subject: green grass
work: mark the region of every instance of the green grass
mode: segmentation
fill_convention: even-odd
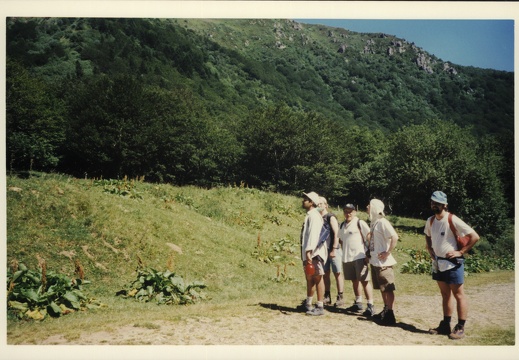
[[[205,316],[214,319],[224,316],[249,315],[251,307],[261,303],[296,304],[300,302],[305,286],[299,255],[299,235],[304,215],[299,198],[261,191],[241,186],[220,187],[208,190],[195,187],[176,187],[129,180],[125,183],[140,195],[131,198],[115,194],[96,181],[49,174],[33,174],[28,179],[7,176],[7,264],[17,261],[37,270],[38,256],[47,260],[47,270],[61,273],[73,277],[75,259],[83,265],[86,279],[91,281],[82,291],[89,297],[97,299],[108,306],[37,322],[23,322],[8,318],[7,334],[10,343],[32,344],[52,334],[61,334],[73,340],[82,332],[96,331],[101,327],[107,331],[115,330],[119,326],[154,327],[154,321],[166,319],[174,321],[187,317]],[[208,287],[204,291],[209,300],[186,306],[169,306],[144,303],[115,296],[116,292],[135,279],[138,262],[160,271],[168,269],[183,277],[186,283],[201,281]],[[401,274],[398,268],[410,258],[405,248],[424,248],[423,220],[389,217],[401,237],[395,255],[397,260],[398,292],[404,294],[438,295],[428,275]],[[514,281],[514,274],[511,270],[469,275],[466,281],[473,286]],[[260,261],[255,254],[259,244],[278,257],[270,262]],[[297,244],[294,252],[269,250],[271,245],[282,241]],[[507,343],[514,338],[512,332],[496,336],[496,340],[481,339],[483,344]],[[174,251],[168,243],[180,247],[181,253]],[[333,210],[342,222],[342,211]],[[366,213],[360,212],[359,216],[366,220]],[[146,313],[145,320],[137,314]]]

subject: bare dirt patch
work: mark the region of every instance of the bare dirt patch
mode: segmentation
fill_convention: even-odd
[[[434,296],[397,296],[395,310],[397,325],[393,327],[382,327],[357,314],[348,314],[343,309],[328,308],[324,317],[310,318],[295,309],[295,304],[257,304],[251,307],[250,316],[216,318],[201,316],[172,321],[165,320],[118,327],[111,331],[101,331],[89,333],[82,333],[77,339],[67,339],[61,335],[53,335],[43,340],[39,345],[70,345],[74,344],[93,345],[308,345],[309,321],[313,322],[313,332],[322,329],[323,336],[313,336],[312,345],[452,345],[453,341],[444,336],[432,336],[427,333],[428,329],[437,325],[442,318],[441,307],[441,297],[439,293]],[[469,298],[469,317],[466,327],[466,338],[460,341],[465,345],[478,345],[478,330],[487,329],[498,329],[509,330],[515,328],[515,285],[511,283],[491,285],[483,287],[467,287],[466,292]],[[375,300],[379,302],[380,293],[376,293]],[[453,324],[458,319],[454,315]]]

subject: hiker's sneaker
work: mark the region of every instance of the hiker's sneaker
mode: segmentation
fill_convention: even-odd
[[[456,325],[453,330],[449,335],[449,338],[453,340],[456,340],[464,338],[465,336],[463,327],[459,325]]]
[[[353,305],[345,309],[348,311],[353,312],[363,311],[363,307],[362,303],[358,302],[355,302]]]
[[[383,316],[383,318],[379,321],[379,325],[388,326],[392,326],[396,324],[396,320],[394,314],[395,313],[391,310],[387,310]]]
[[[329,295],[326,295],[323,300],[323,304],[326,305],[330,305],[331,303],[331,299]]]
[[[345,306],[345,302],[343,298],[341,296],[337,296],[337,301],[336,299],[335,307],[341,307]]]
[[[442,320],[437,328],[431,329],[429,329],[429,333],[435,335],[450,335],[451,333],[451,328],[449,323],[443,320]]]
[[[324,315],[324,308],[316,306],[311,310],[306,312],[307,315],[316,316]]]
[[[306,311],[305,312],[313,310],[314,306],[312,304],[308,304],[305,298],[300,305],[297,308],[302,311]]]
[[[362,315],[369,318],[374,316],[374,310],[375,312],[374,305],[372,304],[367,304],[367,308],[366,309],[363,313]]]
[[[383,309],[380,313],[373,315],[373,319],[376,320],[381,320],[383,319],[385,314],[387,311],[387,309],[385,305]]]

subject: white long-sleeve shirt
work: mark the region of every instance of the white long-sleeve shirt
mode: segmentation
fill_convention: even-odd
[[[323,219],[321,215],[317,209],[314,208],[307,212],[304,222],[302,233],[302,260],[305,261],[306,259],[306,251],[313,251],[312,257],[319,255],[323,260],[327,260],[327,250],[326,243],[321,246],[316,250],[319,241],[319,237],[323,223]]]

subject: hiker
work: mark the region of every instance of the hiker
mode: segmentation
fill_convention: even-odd
[[[340,246],[338,236],[338,221],[335,214],[328,212],[328,204],[326,198],[320,196],[320,203],[318,204],[323,220],[323,226],[329,227],[329,235],[326,241],[326,246],[328,250],[328,256],[324,266],[324,283],[325,287],[324,298],[324,305],[331,305],[331,272],[335,273],[334,274],[338,294],[335,306],[339,307],[344,305],[343,295],[344,287],[344,280],[342,272],[342,249]]]
[[[373,291],[369,275],[369,258],[365,255],[368,250],[368,235],[370,231],[369,225],[364,221],[358,218],[356,208],[353,204],[349,203],[342,207],[345,219],[341,224],[339,231],[339,237],[342,243],[343,257],[343,272],[345,280],[351,280],[355,297],[355,301],[353,305],[345,310],[347,311],[358,312],[363,310],[363,298],[361,290],[361,285],[367,301],[367,306],[363,316],[370,317],[374,315]]]
[[[393,266],[397,263],[391,252],[395,249],[398,239],[398,235],[389,221],[385,218],[383,202],[377,199],[372,199],[367,208],[370,220],[370,238],[369,243],[371,272],[373,285],[373,289],[380,289],[384,307],[382,312],[373,316],[374,320],[381,325],[391,326],[396,324],[393,308],[395,299],[394,291],[396,290],[395,285],[395,278]]]
[[[324,271],[324,261],[327,257],[327,249],[325,245],[319,245],[319,239],[323,223],[323,219],[318,209],[319,197],[314,191],[309,193],[303,193],[303,197],[302,206],[307,212],[303,225],[301,236],[301,255],[305,272],[307,288],[307,298],[303,301],[301,305],[308,315],[324,315],[324,283],[323,279]],[[314,293],[314,285],[317,291],[317,300],[315,308],[312,303]],[[314,265],[311,272],[306,270]]]
[[[426,222],[424,231],[427,249],[433,261],[432,279],[437,281],[442,297],[442,303],[444,319],[440,323],[438,327],[428,331],[432,334],[448,335],[453,340],[461,339],[465,336],[464,329],[468,313],[468,304],[464,289],[464,254],[470,250],[479,239],[479,235],[468,225],[456,216],[449,217],[447,195],[441,191],[435,191],[431,197],[431,208],[434,213]],[[469,237],[468,244],[459,249],[457,244],[456,235]],[[454,303],[456,303],[458,322],[452,330],[450,324],[454,308]]]

